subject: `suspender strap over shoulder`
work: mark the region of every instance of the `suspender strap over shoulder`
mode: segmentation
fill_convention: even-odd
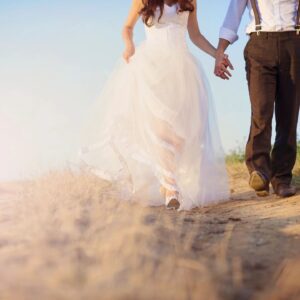
[[[258,35],[259,35],[261,30],[262,30],[261,20],[258,9],[257,0],[249,0],[251,1],[251,5],[254,13],[255,21],[255,27],[257,34]],[[297,13],[296,20],[296,24],[295,26],[296,32],[299,36],[300,32],[300,0],[299,0]]]
[[[298,7],[296,22],[296,24],[295,28],[298,35],[300,34],[300,0],[299,0]]]
[[[251,0],[251,5],[254,13],[255,21],[255,26],[256,24],[255,28],[258,35],[259,35],[260,31],[262,30],[261,21],[259,14],[258,8],[256,0]],[[300,3],[300,0],[299,1]]]

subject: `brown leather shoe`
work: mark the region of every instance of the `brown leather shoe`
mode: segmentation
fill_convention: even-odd
[[[275,192],[278,197],[284,198],[294,196],[296,193],[297,192],[296,187],[288,184],[279,184],[277,187]]]
[[[253,171],[250,176],[249,184],[251,188],[253,188],[256,192],[257,196],[261,197],[265,197],[269,195],[269,182],[265,176],[261,173],[258,171]]]

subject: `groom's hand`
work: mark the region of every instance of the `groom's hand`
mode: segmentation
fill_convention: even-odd
[[[215,68],[214,73],[216,76],[221,78],[225,80],[229,80],[232,75],[228,69],[229,67],[232,71],[234,69],[228,57],[228,55],[224,54],[224,52],[217,51],[216,55]]]

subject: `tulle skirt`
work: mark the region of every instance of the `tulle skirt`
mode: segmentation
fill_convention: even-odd
[[[147,205],[163,205],[165,201],[164,197],[159,193],[160,185],[169,190],[178,191],[180,196],[181,210],[187,210],[229,199],[228,179],[225,166],[224,157],[208,83],[199,63],[186,47],[170,47],[145,41],[137,50],[128,65],[121,60],[105,85],[100,98],[91,109],[83,136],[83,146],[80,152],[80,158],[84,166],[91,172],[100,177],[113,182],[118,186],[120,200],[135,201]]]

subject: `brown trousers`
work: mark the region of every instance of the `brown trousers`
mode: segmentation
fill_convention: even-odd
[[[285,183],[290,184],[292,177],[292,170],[295,163],[297,151],[297,127],[300,98],[300,36],[293,32],[284,32],[264,33],[262,32],[259,36],[255,33],[251,34],[250,40],[247,44],[244,52],[251,105],[252,116],[251,117],[251,127],[248,142],[246,148],[246,163],[250,173],[255,170],[259,171],[264,174],[271,182],[275,190],[279,183]],[[271,150],[272,121],[275,109],[276,129],[276,135],[274,147]]]

